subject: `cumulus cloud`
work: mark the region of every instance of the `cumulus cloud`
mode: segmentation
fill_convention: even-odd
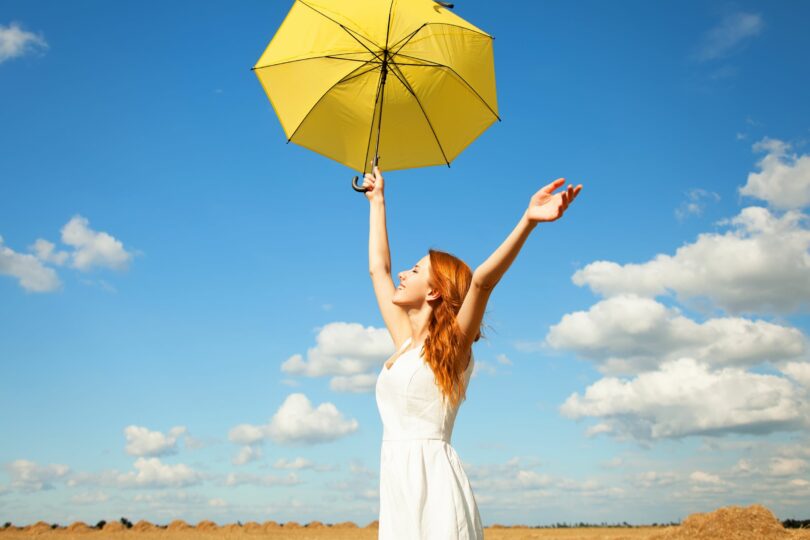
[[[183,487],[199,484],[203,479],[203,474],[196,471],[184,464],[166,464],[161,462],[159,458],[155,457],[150,458],[140,457],[133,463],[136,470],[123,473],[114,470],[97,473],[89,472],[84,472],[73,474],[67,482],[67,486],[86,485],[96,485],[127,488],[156,488]]]
[[[800,156],[789,152],[791,147],[788,143],[775,139],[765,138],[752,146],[755,152],[765,152],[765,156],[756,164],[761,171],[749,173],[747,183],[738,190],[740,194],[764,200],[771,206],[778,209],[797,209],[807,207],[810,203],[810,155],[804,154]]]
[[[779,217],[763,207],[746,207],[735,217],[718,223],[732,226],[726,233],[704,233],[694,242],[678,248],[674,255],[660,254],[648,262],[620,264],[610,261],[596,261],[575,272],[571,279],[578,286],[587,285],[596,293],[606,297],[625,294],[653,297],[674,293],[678,301],[686,304],[691,299],[707,299],[720,308],[735,314],[756,312],[777,313],[791,313],[810,304],[810,229],[804,226],[807,216],[797,211],[788,211]]]
[[[330,389],[339,392],[362,393],[372,392],[376,383],[376,379],[384,361],[394,353],[394,346],[389,334],[385,328],[366,327],[357,323],[334,322],[321,327],[316,337],[316,346],[307,350],[306,359],[300,354],[296,354],[287,359],[281,366],[282,371],[289,374],[312,377],[331,376]]]
[[[71,256],[71,265],[80,270],[87,271],[94,267],[106,267],[114,269],[125,269],[134,256],[125,250],[122,243],[108,233],[96,231],[90,228],[88,219],[76,214],[61,230],[62,243],[74,247]]]
[[[713,435],[729,433],[765,434],[781,430],[796,430],[809,427],[810,405],[806,392],[784,377],[751,373],[741,369],[730,367],[715,371],[691,358],[683,358],[666,362],[658,370],[643,373],[629,380],[606,377],[589,386],[582,395],[573,392],[560,408],[561,413],[568,418],[596,417],[608,426],[614,435],[642,440],[683,437],[690,435]]]
[[[787,362],[781,369],[781,371],[791,377],[798,382],[808,388],[810,388],[810,362]]]
[[[229,438],[233,443],[248,445],[260,442],[267,438],[278,444],[312,444],[332,441],[354,432],[359,428],[357,419],[346,419],[333,403],[325,402],[315,407],[303,393],[293,393],[288,396],[267,425],[257,425],[244,424],[234,427],[229,433]]]
[[[293,460],[289,460],[282,458],[278,459],[273,466],[280,469],[305,469],[314,467],[313,462],[302,457],[298,457]]]
[[[769,468],[770,474],[774,476],[792,476],[802,473],[807,467],[807,461],[800,458],[794,458],[776,457],[771,460]]]
[[[43,239],[38,239],[29,248],[40,261],[57,265],[63,265],[69,258],[69,252],[55,250],[55,244]]]
[[[362,373],[374,368],[380,368],[384,360],[394,352],[393,343],[387,330],[383,328],[366,327],[357,323],[333,322],[322,327],[316,337],[316,346],[308,349],[306,361],[300,354],[293,355],[281,365],[281,370],[286,373],[314,377],[328,375],[353,375]]]
[[[257,460],[262,457],[262,451],[260,447],[247,445],[241,448],[231,461],[235,465],[243,465]]]
[[[16,489],[29,492],[46,490],[54,488],[54,483],[65,478],[70,473],[70,468],[66,465],[61,464],[39,465],[35,462],[23,459],[18,459],[6,464],[5,468],[10,479],[10,487]]]
[[[178,426],[173,428],[166,434],[156,431],[152,431],[145,427],[130,425],[124,429],[124,431],[127,442],[125,449],[128,454],[135,456],[156,456],[169,455],[177,453],[177,444],[179,437],[186,433],[186,428],[182,426]]]
[[[44,37],[22,29],[19,23],[13,22],[7,26],[0,24],[0,64],[6,61],[32,53],[46,50],[48,45]]]
[[[708,31],[702,38],[697,54],[697,59],[701,61],[708,61],[726,57],[740,48],[747,41],[760,34],[764,26],[764,22],[759,14],[738,12],[726,15],[719,24]]]
[[[360,393],[365,393],[373,391],[376,385],[377,373],[364,373],[360,374],[346,376],[340,375],[332,377],[329,384],[330,389],[337,392]]]
[[[669,308],[653,299],[628,294],[615,296],[599,302],[586,311],[578,311],[564,315],[560,322],[551,326],[545,339],[550,348],[571,350],[581,357],[593,360],[602,373],[628,374],[657,369],[661,363],[683,357],[690,357],[716,367],[729,366],[750,366],[766,361],[775,362],[794,359],[807,353],[808,347],[806,338],[800,330],[763,321],[734,317],[713,318],[699,323],[682,315],[678,307]]]
[[[24,289],[31,292],[50,292],[56,290],[61,286],[61,282],[54,270],[43,265],[35,255],[19,253],[4,245],[3,237],[0,235],[0,274],[8,275],[16,278]]]

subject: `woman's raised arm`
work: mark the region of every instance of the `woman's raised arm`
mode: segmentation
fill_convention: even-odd
[[[575,188],[569,184],[568,189],[555,194],[552,192],[565,182],[565,178],[560,178],[540,189],[533,195],[527,208],[519,222],[503,243],[495,251],[492,255],[473,272],[472,283],[459,311],[456,320],[465,338],[465,348],[471,346],[480,327],[489,297],[494,288],[516,257],[531,232],[539,222],[552,221],[560,218],[570,203],[578,195],[582,188],[581,183]]]
[[[365,194],[370,204],[369,239],[369,271],[381,314],[397,349],[411,334],[410,324],[406,312],[400,307],[392,302],[395,289],[391,273],[391,261],[386,224],[384,190],[384,180],[377,166],[373,167],[374,174],[366,173],[362,186],[367,187]]]

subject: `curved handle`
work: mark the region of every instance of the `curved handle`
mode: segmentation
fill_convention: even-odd
[[[454,4],[438,0],[434,0],[434,2],[435,2],[443,7],[450,9],[452,9],[454,8]]]
[[[352,181],[352,188],[356,191],[362,193],[366,192],[368,189],[357,184],[357,182],[359,178],[359,176],[355,176]]]

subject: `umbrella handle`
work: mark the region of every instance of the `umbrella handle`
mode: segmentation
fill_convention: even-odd
[[[359,178],[359,176],[355,176],[352,181],[352,187],[355,191],[363,193],[367,191],[368,190],[364,187],[358,185],[357,182]]]
[[[434,0],[434,2],[435,2],[443,7],[450,9],[452,9],[454,8],[454,4],[438,0]]]

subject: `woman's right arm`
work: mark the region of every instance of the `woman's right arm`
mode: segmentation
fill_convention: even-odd
[[[386,224],[384,192],[384,180],[378,168],[374,166],[374,174],[366,174],[364,179],[363,186],[368,188],[365,194],[370,204],[369,239],[369,270],[373,286],[383,320],[391,335],[397,350],[405,340],[409,337],[411,332],[410,325],[406,312],[400,307],[394,304],[392,300],[395,290],[391,272],[391,263]]]

